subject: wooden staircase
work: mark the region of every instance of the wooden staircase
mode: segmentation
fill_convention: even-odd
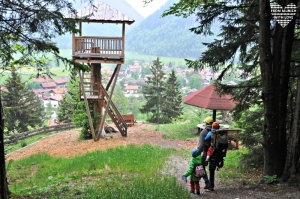
[[[112,120],[115,124],[118,129],[122,135],[123,136],[127,137],[127,128],[128,128],[127,124],[124,120],[122,116],[112,101],[111,100],[110,106],[108,108],[108,113]],[[102,92],[103,94],[104,92],[104,102],[106,106],[107,104],[107,100],[109,96],[107,92],[101,84]]]
[[[91,81],[90,74],[88,73],[84,73],[81,78],[80,94],[80,98],[81,100],[85,100],[86,106],[88,106],[88,101],[100,102],[100,104],[102,99],[104,103],[105,108],[107,105],[107,100],[108,102],[110,96],[109,95],[106,90],[101,83],[99,87],[97,84],[99,83],[92,83]],[[128,127],[122,116],[112,101],[110,101],[107,112],[114,123],[118,129],[122,136],[127,136],[127,129]],[[96,84],[99,89],[97,90],[93,89],[97,86],[95,86]],[[87,110],[88,114],[90,114],[90,112],[87,107]],[[94,138],[97,135],[93,135]],[[92,134],[96,134],[94,133],[92,132]]]

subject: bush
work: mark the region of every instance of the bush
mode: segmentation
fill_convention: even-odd
[[[21,143],[21,146],[22,148],[27,146],[27,143],[24,139]]]
[[[260,106],[254,106],[254,107],[250,109],[245,111],[242,113],[240,118],[235,120],[236,121],[236,125],[240,128],[242,128],[242,131],[239,135],[239,139],[245,147],[246,147],[250,150],[249,153],[244,155],[241,161],[242,161],[244,167],[247,168],[260,167],[263,163],[263,155],[262,150],[263,152],[262,143],[262,127],[264,122],[263,117],[263,108]]]

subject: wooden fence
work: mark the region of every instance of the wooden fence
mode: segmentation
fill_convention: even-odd
[[[4,139],[4,144],[8,145],[17,143],[20,140],[27,139],[27,138],[41,134],[44,134],[55,131],[57,132],[65,130],[68,130],[77,127],[72,123],[64,123],[66,124],[61,124],[50,126],[46,126],[29,131],[21,133],[18,133],[12,136],[9,136]]]

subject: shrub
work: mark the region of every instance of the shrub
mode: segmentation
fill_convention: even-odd
[[[242,128],[242,132],[239,135],[239,139],[245,147],[247,147],[250,151],[249,153],[244,155],[241,161],[242,161],[244,167],[247,168],[259,167],[263,164],[262,141],[262,127],[264,122],[263,119],[263,109],[262,107],[257,105],[250,109],[245,111],[242,113],[240,118],[235,120],[236,121],[236,125],[240,128]]]

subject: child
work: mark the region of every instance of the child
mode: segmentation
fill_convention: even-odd
[[[189,169],[182,175],[182,180],[183,180],[187,181],[187,177],[190,176],[190,193],[195,193],[195,189],[197,195],[200,195],[200,187],[199,182],[201,178],[202,177],[196,177],[194,173],[194,168],[195,164],[200,165],[202,164],[202,157],[203,156],[199,155],[196,157],[192,157],[191,161],[189,165]],[[193,149],[192,152],[192,154],[196,152],[194,151],[198,149]]]

